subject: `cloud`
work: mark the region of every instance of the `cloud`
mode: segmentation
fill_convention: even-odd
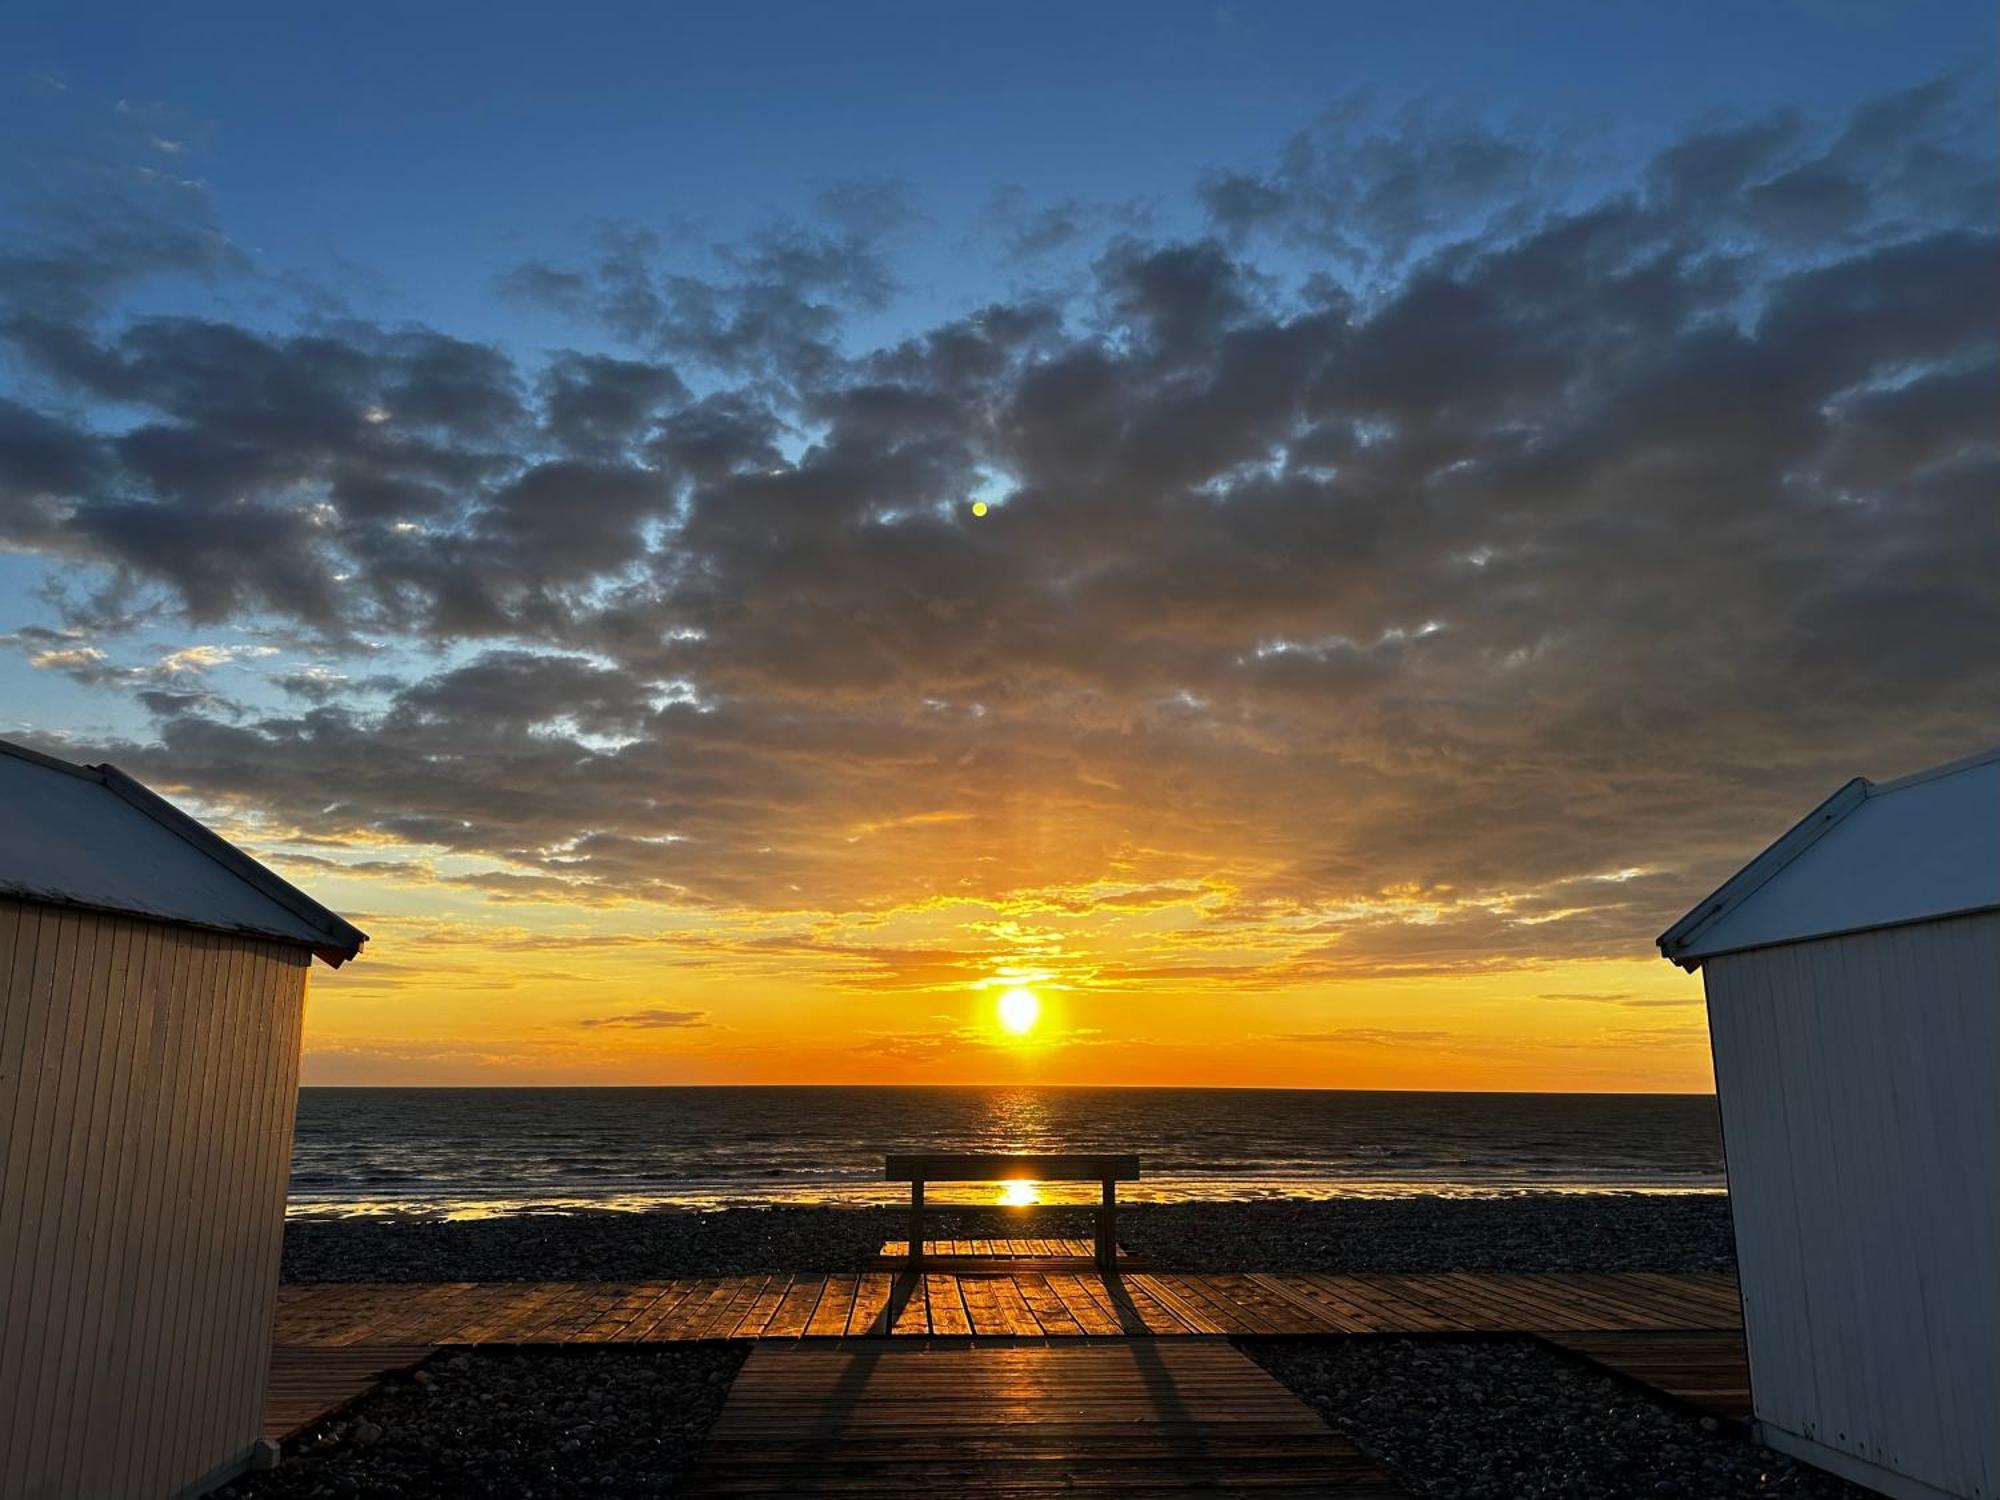
[[[707,1012],[653,1008],[634,1012],[603,1017],[580,1019],[577,1024],[587,1027],[650,1029],[678,1029],[707,1027],[712,1025]]]
[[[1437,1030],[1381,1028],[1375,1027],[1347,1027],[1324,1031],[1277,1034],[1276,1040],[1303,1044],[1397,1048],[1431,1048],[1453,1039],[1453,1033]]]
[[[1538,999],[1552,1001],[1569,1001],[1608,1004],[1631,1008],[1657,1008],[1700,1007],[1704,1002],[1700,995],[1663,996],[1621,991],[1617,992],[1552,992],[1539,995]]]
[[[1875,100],[1837,122],[1790,114],[1703,122],[1614,180],[1547,133],[1419,111],[1338,110],[1269,162],[1239,163],[1193,185],[1202,232],[1173,236],[1154,219],[1009,199],[1010,223],[1071,276],[874,339],[904,305],[896,249],[926,224],[900,189],[861,184],[728,243],[651,225],[602,227],[577,255],[519,269],[511,290],[575,321],[573,345],[544,354],[356,316],[234,321],[218,310],[148,315],[120,299],[145,278],[236,275],[203,195],[175,192],[178,229],[122,238],[50,206],[1,262],[0,546],[40,559],[65,618],[10,639],[32,662],[137,698],[153,728],[70,746],[215,807],[257,807],[308,847],[381,853],[497,903],[650,904],[810,928],[801,947],[688,943],[690,963],[794,964],[921,989],[1041,943],[1035,923],[1122,938],[1115,958],[1080,937],[1055,955],[1081,986],[1279,986],[1642,953],[1652,935],[1814,799],[1857,771],[1889,775],[1992,742],[2000,715],[2000,532],[1992,524],[2000,361],[1992,155],[1965,92],[1937,86]],[[182,644],[228,633],[287,643],[265,686],[221,702],[154,673]],[[935,908],[1020,927],[947,946],[856,933],[860,924]]]
[[[152,669],[156,675],[167,677],[200,676],[216,667],[240,660],[266,657],[278,654],[276,647],[253,645],[234,645],[196,644],[174,650],[161,657]]]
[[[1023,1042],[976,1027],[962,1026],[935,1029],[871,1033],[850,1047],[852,1051],[895,1059],[930,1062],[975,1056],[990,1057],[1018,1053]],[[1095,1029],[1048,1030],[1038,1028],[1033,1040],[1036,1048],[1063,1049],[1112,1045]],[[1143,1041],[1124,1037],[1115,1044],[1122,1049],[1137,1049],[1148,1045]]]
[[[1399,262],[1424,240],[1504,225],[1540,206],[1538,191],[1564,166],[1560,147],[1534,135],[1519,136],[1419,101],[1386,116],[1364,99],[1350,99],[1325,112],[1311,127],[1292,136],[1273,167],[1264,171],[1214,171],[1201,182],[1198,194],[1213,224],[1238,240],[1264,232],[1370,269]]]

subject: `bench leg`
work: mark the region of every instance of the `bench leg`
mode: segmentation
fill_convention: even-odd
[[[1107,1271],[1114,1269],[1116,1253],[1116,1185],[1114,1180],[1107,1179],[1102,1182],[1102,1198],[1096,1221],[1095,1258],[1100,1269]]]
[[[913,1179],[911,1185],[911,1198],[907,1249],[910,1265],[914,1268],[922,1262],[925,1236],[924,1212],[925,1186],[922,1180]]]

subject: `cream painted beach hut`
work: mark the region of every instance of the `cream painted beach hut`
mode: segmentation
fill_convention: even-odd
[[[0,1497],[158,1497],[197,1493],[240,1469],[256,1450],[267,1373],[294,1116],[306,975],[314,954],[334,966],[354,956],[366,936],[116,769],[78,766],[0,742]]]
[[[1886,784],[1852,780],[1659,938],[1665,956],[1704,977],[1737,1246],[1755,1417],[1764,1442],[1896,1497],[2000,1496],[2000,1072],[2000,749]]]

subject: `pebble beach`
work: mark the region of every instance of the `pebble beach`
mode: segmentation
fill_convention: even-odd
[[[1735,1264],[1726,1198],[1717,1194],[1561,1194],[1482,1198],[1421,1198],[1140,1205],[1120,1208],[1119,1239],[1127,1249],[1162,1266],[1193,1270],[1444,1271],[1727,1271]],[[774,1272],[856,1271],[889,1239],[902,1237],[907,1221],[901,1209],[779,1208],[532,1213],[473,1219],[299,1219],[287,1226],[282,1273],[286,1281],[613,1280]],[[1021,1234],[1088,1236],[1091,1222],[1085,1209],[1057,1207],[1036,1210],[972,1209],[934,1215],[932,1232],[941,1237],[1002,1237]]]

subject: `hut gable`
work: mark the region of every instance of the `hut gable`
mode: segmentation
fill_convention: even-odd
[[[367,936],[116,768],[76,765],[0,740],[0,895],[170,922],[302,945],[334,967],[355,956]]]
[[[1858,778],[1843,787],[1658,939],[1663,955],[1690,971],[1715,955],[2000,908],[2000,747],[1978,756],[1882,784]]]

